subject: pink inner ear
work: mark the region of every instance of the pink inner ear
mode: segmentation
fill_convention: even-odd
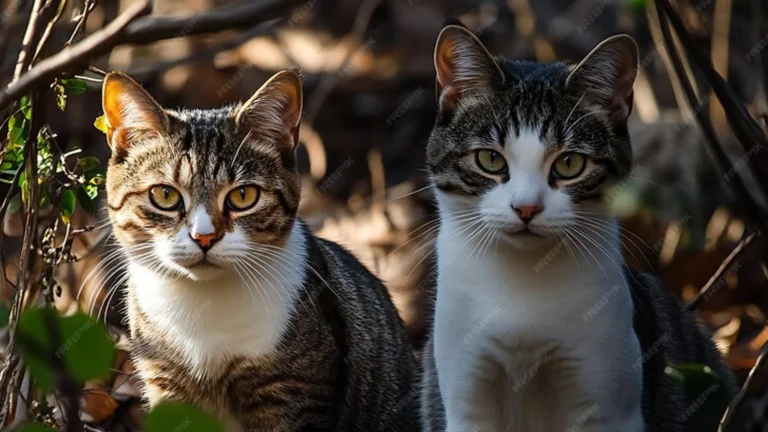
[[[436,61],[436,69],[438,82],[442,89],[440,90],[452,87],[455,77],[453,70],[455,68],[453,52],[454,52],[453,46],[453,42],[445,41],[441,45]]]
[[[112,72],[105,79],[102,102],[108,126],[108,140],[113,147],[125,147],[138,138],[137,134],[148,133],[162,133],[168,128],[168,117],[156,101],[137,83],[125,74],[118,72]],[[115,129],[125,130],[114,137]]]
[[[300,79],[296,73],[291,71],[284,71],[275,75],[266,83],[246,102],[237,111],[235,117],[239,127],[245,130],[255,131],[258,135],[267,135],[280,144],[287,140],[295,145],[298,137],[298,126],[300,122],[302,105],[302,95]]]

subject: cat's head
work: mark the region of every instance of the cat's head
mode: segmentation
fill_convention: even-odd
[[[295,71],[283,71],[273,76],[247,102],[234,107],[209,110],[171,110],[162,108],[142,87],[125,74],[117,72],[108,74],[103,83],[103,105],[107,127],[107,137],[112,151],[106,182],[109,213],[115,235],[131,260],[162,273],[204,280],[223,271],[232,271],[238,262],[247,262],[259,248],[282,247],[294,223],[300,195],[300,183],[295,156],[302,106],[302,89],[300,76]]]
[[[431,178],[436,189],[442,217],[454,219],[470,235],[481,230],[489,233],[487,238],[501,238],[517,247],[528,248],[549,243],[583,220],[597,218],[605,214],[601,199],[605,186],[626,176],[630,169],[632,154],[626,123],[632,107],[632,89],[638,65],[637,47],[631,37],[622,34],[605,40],[577,64],[562,63],[542,64],[494,59],[479,40],[467,29],[452,24],[441,31],[435,51],[435,63],[437,74],[438,116],[428,144],[427,156]]]

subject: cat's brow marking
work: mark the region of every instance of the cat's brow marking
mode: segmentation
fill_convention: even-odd
[[[234,156],[230,166],[230,170],[233,167],[236,162],[237,158],[242,147],[245,142],[250,138],[252,131],[252,129],[248,131],[248,132],[241,142],[239,144],[237,148]]]
[[[586,92],[585,91],[577,102],[573,107],[566,118],[564,124],[567,125],[569,124],[569,121],[572,115],[575,111],[576,109],[585,97],[586,96]]]

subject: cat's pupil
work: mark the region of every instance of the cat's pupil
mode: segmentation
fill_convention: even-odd
[[[566,168],[570,168],[572,162],[569,156],[565,156],[567,157],[564,157],[563,161],[566,167]]]
[[[168,188],[163,188],[163,191],[165,199],[168,200],[169,198],[170,192]]]
[[[245,200],[245,194],[246,196],[245,189],[241,187],[239,190],[241,196],[241,200]]]

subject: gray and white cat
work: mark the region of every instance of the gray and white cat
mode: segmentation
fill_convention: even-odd
[[[428,145],[429,170],[437,197],[441,226],[437,241],[438,282],[434,328],[424,354],[423,419],[426,431],[623,432],[691,430],[686,422],[688,403],[683,393],[663,372],[669,363],[701,363],[710,366],[732,393],[734,382],[710,339],[701,332],[694,318],[652,278],[627,269],[621,255],[618,222],[605,210],[604,187],[625,177],[631,168],[632,152],[627,128],[638,61],[637,46],[628,35],[613,36],[600,44],[580,63],[541,64],[494,59],[470,31],[454,24],[445,28],[438,38],[435,55],[439,112]]]

